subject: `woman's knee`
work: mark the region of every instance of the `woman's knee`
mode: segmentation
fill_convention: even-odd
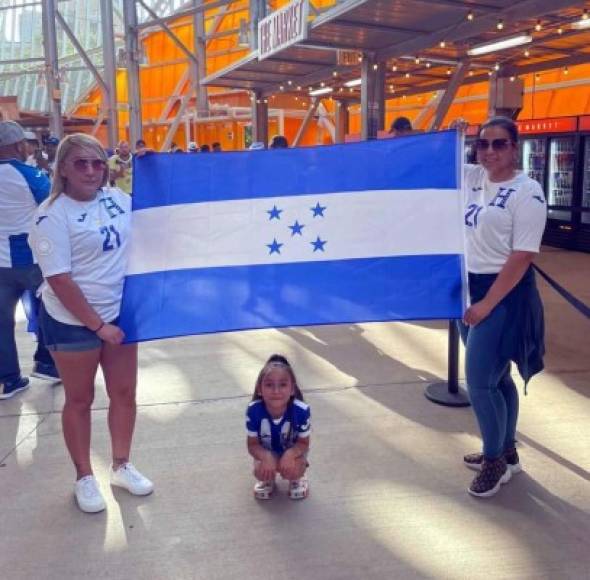
[[[112,404],[128,407],[135,407],[136,403],[136,387],[135,383],[130,383],[128,384],[124,384],[112,385],[107,388],[107,394]]]

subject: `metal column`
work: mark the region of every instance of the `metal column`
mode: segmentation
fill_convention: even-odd
[[[128,101],[129,123],[129,141],[133,146],[142,135],[141,100],[140,93],[139,62],[140,50],[137,23],[137,13],[135,0],[127,0],[123,3],[125,34],[125,46],[126,56]]]
[[[114,148],[119,140],[118,125],[117,98],[115,51],[113,19],[113,7],[112,0],[100,0],[103,49],[103,60],[104,64],[103,77],[107,90],[106,99],[103,105],[108,121],[108,141],[109,147]]]
[[[267,12],[266,7],[266,0],[249,0],[249,16],[250,20],[249,35],[250,36],[249,41],[251,50],[256,50],[258,47],[258,22],[265,17]]]
[[[458,90],[462,83],[469,67],[469,62],[467,61],[460,62],[451,79],[437,107],[432,126],[432,130],[439,130],[446,115],[456,95]]]
[[[348,110],[349,102],[346,100],[336,100],[335,117],[335,143],[345,143],[345,136],[349,130],[349,114]]]
[[[362,80],[361,89],[361,140],[375,139],[379,130],[384,129],[385,107],[385,68],[384,63],[378,63],[372,55],[364,55],[361,67],[361,76]]]
[[[56,32],[56,0],[42,0],[43,29],[43,38],[45,65],[45,71],[50,118],[50,130],[53,135],[59,138],[63,137],[63,128],[61,112],[61,94],[59,74],[58,55]]]
[[[268,145],[268,104],[266,99],[262,97],[261,92],[253,91],[254,97],[252,104],[252,140],[264,143],[265,147]]]
[[[194,45],[194,49],[197,62],[193,76],[197,103],[197,117],[208,117],[209,109],[207,87],[201,84],[202,79],[206,77],[206,55],[205,20],[205,10],[195,12],[193,19]],[[204,0],[193,0],[193,4],[195,8],[203,5]]]

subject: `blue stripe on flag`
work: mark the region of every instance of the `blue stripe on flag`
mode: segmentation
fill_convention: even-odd
[[[169,205],[198,202],[315,194],[348,191],[422,189],[453,189],[458,187],[458,175],[456,158],[457,136],[455,130],[435,133],[419,134],[406,137],[340,145],[267,151],[225,152],[221,154],[154,154],[135,159],[133,209],[137,210]]]
[[[426,255],[383,258],[356,259],[332,261],[180,270],[127,276],[120,323],[128,342],[213,332],[274,327],[395,320],[444,319],[461,317],[463,309],[461,283],[462,255]]]

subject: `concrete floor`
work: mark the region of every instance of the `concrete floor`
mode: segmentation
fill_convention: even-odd
[[[527,398],[521,397],[520,450],[524,470],[490,500],[476,500],[465,492],[473,474],[461,465],[462,454],[480,448],[472,410],[446,408],[430,403],[423,395],[426,384],[446,377],[446,323],[370,324],[244,332],[147,343],[141,346],[139,408],[133,462],[156,482],[155,494],[137,499],[108,485],[109,440],[106,425],[106,398],[101,380],[93,410],[93,461],[108,504],[106,513],[85,515],[76,508],[72,493],[74,474],[63,444],[60,421],[63,389],[33,378],[31,389],[0,405],[0,577],[8,579],[116,578],[234,580],[346,580],[426,578],[465,579],[489,578],[588,579],[590,523],[590,370],[589,323],[543,282],[539,282],[546,306],[548,349],[546,372],[532,380]],[[252,499],[251,463],[245,449],[243,415],[259,368],[271,352],[284,352],[291,360],[313,411],[313,426],[309,499],[293,503],[282,493],[265,504]],[[590,255],[547,249],[539,259],[540,265],[586,303],[590,305]],[[19,340],[24,372],[30,371],[32,344],[20,321]]]

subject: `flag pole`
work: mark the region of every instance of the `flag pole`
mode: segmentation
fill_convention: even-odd
[[[430,384],[425,390],[425,396],[431,401],[438,404],[454,407],[462,407],[470,405],[469,399],[463,385],[460,385],[458,377],[459,355],[459,333],[455,320],[449,320],[448,349],[448,381]]]

